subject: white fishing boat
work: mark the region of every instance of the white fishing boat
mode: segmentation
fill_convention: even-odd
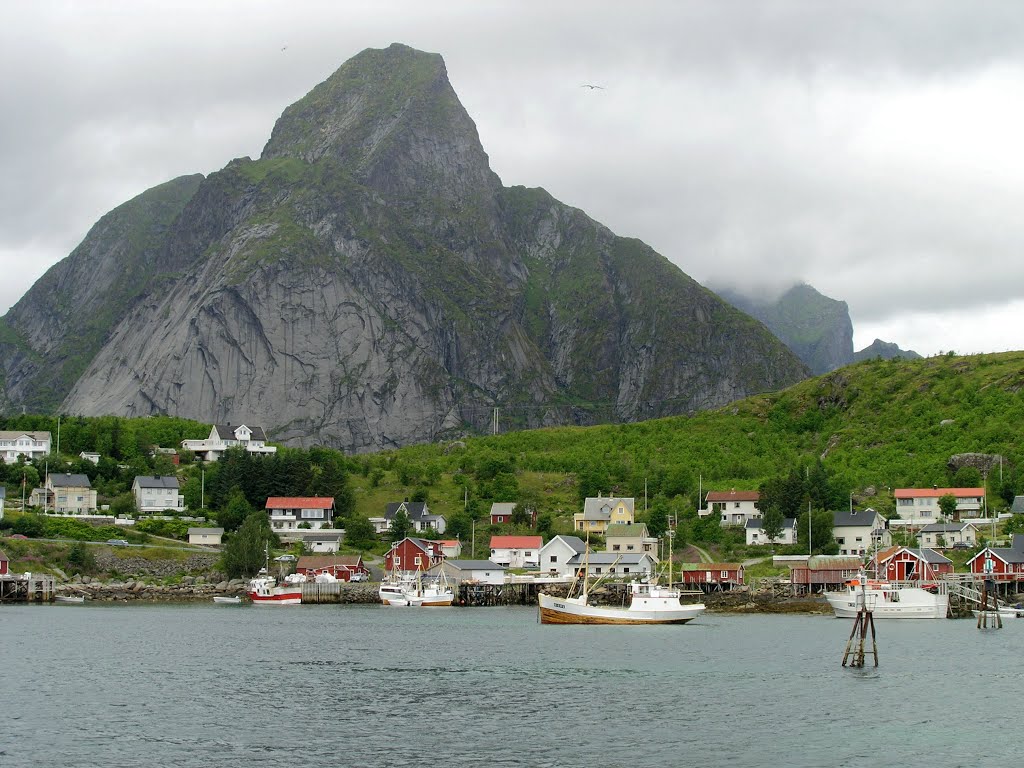
[[[626,625],[655,624],[682,624],[692,621],[707,608],[701,603],[685,604],[681,602],[681,590],[672,587],[671,565],[672,559],[670,549],[668,587],[642,580],[629,583],[628,604],[620,607],[591,604],[589,580],[587,576],[589,563],[585,555],[582,576],[576,581],[581,583],[579,595],[572,596],[576,582],[570,587],[569,596],[562,598],[542,593],[538,594],[539,616],[541,624],[621,624]],[[595,582],[594,588],[601,582],[602,577]]]
[[[248,584],[247,595],[254,605],[301,605],[302,585],[305,581],[305,576],[300,574],[292,574],[285,578],[284,583],[279,584],[277,579],[268,573],[269,553],[269,544],[265,546],[265,565],[253,579]]]
[[[860,610],[865,607],[878,619],[938,619],[947,617],[949,606],[949,597],[944,582],[929,583],[928,588],[883,580],[869,579],[863,573],[846,581],[841,591],[827,592],[823,594],[838,618],[855,618]]]
[[[994,616],[997,614],[1002,618],[1024,618],[1024,606],[1019,604],[1015,606],[1002,605],[995,609],[989,609],[985,611],[977,610],[971,610],[976,619],[981,613],[985,613],[990,616]]]
[[[240,596],[219,596],[219,595],[212,598],[213,602],[217,604],[240,604],[242,600]]]
[[[54,599],[55,603],[68,604],[82,604],[86,601],[84,596],[66,595],[57,595]]]
[[[454,593],[443,572],[435,579],[424,580],[421,571],[414,575],[396,576],[389,580],[382,582],[378,592],[382,604],[394,606],[450,606],[454,599]]]

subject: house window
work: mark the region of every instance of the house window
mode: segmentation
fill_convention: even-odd
[[[734,502],[734,508],[740,508],[741,505],[740,502]]]
[[[500,523],[504,522],[504,517],[499,515],[498,517],[497,515],[497,522]]]
[[[623,569],[623,573],[628,573],[630,572],[630,568],[628,567],[624,567]]]
[[[837,543],[841,546],[845,545],[845,537],[837,537],[836,539]]]
[[[419,556],[415,556],[414,560],[414,564],[418,566],[421,565],[421,557]]]
[[[396,567],[400,566],[401,562],[401,558],[400,557],[396,555],[393,559],[394,564]]]
[[[526,558],[528,558],[532,557],[532,553],[531,551],[526,551],[524,554],[525,559]]]
[[[301,510],[301,518],[320,518],[323,516],[323,512],[320,510],[306,509]]]
[[[557,563],[557,555],[551,555],[550,558],[550,562],[553,563]]]
[[[633,551],[634,549],[634,545],[627,545],[627,551]]]
[[[612,551],[616,551],[616,552],[620,550],[620,545],[616,544],[615,543],[612,547]]]
[[[720,573],[720,577],[723,578],[727,578],[728,576],[728,571],[724,570],[723,569]]]
[[[602,568],[600,567],[595,567],[595,574],[599,574],[602,572]]]

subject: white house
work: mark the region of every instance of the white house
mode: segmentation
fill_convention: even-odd
[[[457,559],[461,556],[462,550],[461,542],[458,538],[454,540],[441,540],[438,542],[441,546],[441,550],[445,558],[450,558]]]
[[[454,584],[471,581],[483,584],[503,584],[506,576],[506,567],[490,561],[478,560],[446,560],[430,568],[426,573],[436,575],[443,572],[448,580]]]
[[[135,497],[136,507],[140,513],[160,513],[168,510],[179,512],[185,509],[184,498],[180,491],[178,477],[170,476],[136,476],[133,482],[132,491]]]
[[[188,536],[188,543],[193,545],[221,546],[224,528],[214,528],[190,527],[187,532]]]
[[[919,544],[923,547],[933,548],[956,547],[974,547],[977,543],[977,530],[972,523],[963,522],[959,523],[935,523],[924,526],[917,536]]]
[[[388,532],[394,519],[398,513],[404,511],[410,522],[412,531],[416,533],[423,533],[431,529],[442,535],[446,529],[446,518],[441,515],[432,514],[426,502],[414,502],[404,501],[387,503],[383,517],[373,517],[369,518],[378,535]]]
[[[182,447],[194,453],[196,458],[207,461],[216,461],[231,447],[241,447],[252,454],[271,454],[276,453],[277,448],[266,444],[266,435],[262,427],[251,427],[243,425],[214,425],[208,438],[204,440],[187,439],[182,441]]]
[[[269,514],[272,528],[277,532],[305,529],[318,530],[325,527],[330,528],[333,524],[335,505],[333,497],[268,497],[265,507]]]
[[[89,461],[95,465],[98,465],[100,459],[100,455],[98,452],[94,452],[82,451],[79,455],[80,459]]]
[[[540,551],[543,545],[542,536],[492,536],[490,542],[490,561],[511,568],[538,568],[540,563]]]
[[[282,533],[280,537],[282,542],[302,542],[305,551],[312,553],[337,553],[340,549],[340,545],[344,537],[344,530],[328,529],[307,530],[303,529],[296,529]]]
[[[939,522],[943,522],[939,505],[939,498],[950,494],[957,500],[953,520],[959,520],[961,516],[970,517],[979,517],[984,506],[985,488],[942,488],[934,487],[929,489],[903,488],[895,489],[896,511],[900,517],[895,523],[913,527],[917,527]]]
[[[568,562],[573,558],[586,552],[587,547],[584,541],[577,537],[557,535],[543,545],[539,552],[540,571],[548,573],[554,573],[560,576],[571,576],[573,571]]]
[[[746,542],[748,546],[769,544],[788,545],[796,543],[797,539],[796,522],[795,518],[787,518],[783,520],[782,532],[773,542],[768,539],[762,527],[762,519],[758,517],[747,521],[745,526]]]
[[[617,578],[647,578],[653,573],[656,565],[655,560],[647,553],[627,554],[593,552],[588,554],[578,554],[569,561],[570,573],[582,572],[585,562],[587,567],[587,575],[592,577],[606,575]]]
[[[759,491],[739,491],[732,489],[728,491],[709,491],[705,498],[705,506],[698,510],[698,516],[703,517],[714,514],[718,517],[722,526],[744,526],[748,520],[760,517],[762,511],[758,508],[759,498]]]
[[[864,555],[879,548],[891,547],[891,533],[886,527],[886,519],[870,507],[863,510],[843,511],[833,512],[833,534],[839,546],[839,555]]]
[[[649,535],[646,525],[642,523],[629,523],[627,524],[612,524],[607,527],[605,533],[606,551],[614,553],[638,553],[643,552],[649,554],[658,562],[657,551],[658,539]]]
[[[28,462],[51,453],[51,433],[47,431],[6,431],[0,431],[0,459],[6,463],[16,463],[19,456],[24,456]]]

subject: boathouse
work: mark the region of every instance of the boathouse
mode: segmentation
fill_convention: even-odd
[[[1000,548],[986,547],[966,563],[972,573],[981,576],[999,581],[1024,581],[1024,534],[1013,534],[1010,548]]]
[[[681,568],[682,572],[680,578],[683,584],[696,587],[706,592],[713,591],[728,591],[743,585],[745,577],[744,568],[741,563],[682,563]]]
[[[806,563],[794,564],[790,566],[790,579],[794,594],[816,593],[841,588],[847,580],[856,576],[861,571],[862,565],[860,557],[816,555],[808,559]]]
[[[505,582],[506,568],[488,560],[454,560],[446,560],[430,568],[428,573],[434,576],[443,572],[448,580],[455,585],[471,582],[481,584],[497,585]]]
[[[409,537],[393,544],[391,549],[384,555],[384,569],[389,572],[404,572],[425,571],[444,560],[441,542]]]
[[[869,571],[875,571],[877,565],[877,577],[895,581],[909,581],[936,578],[944,574],[953,572],[954,568],[952,561],[933,549],[913,549],[901,546],[897,546],[879,552],[869,568]]]

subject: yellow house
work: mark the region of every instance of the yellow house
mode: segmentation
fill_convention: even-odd
[[[624,524],[632,524],[634,520],[634,498],[613,498],[597,497],[585,499],[584,512],[574,513],[574,529],[578,531],[604,534],[609,525]]]

